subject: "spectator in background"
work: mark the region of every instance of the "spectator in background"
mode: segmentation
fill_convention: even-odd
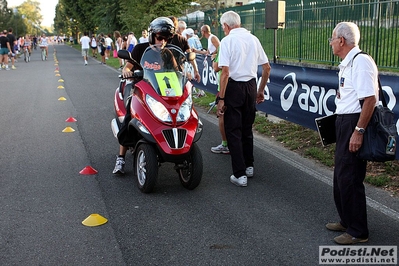
[[[251,177],[254,175],[253,134],[252,127],[255,119],[256,109],[256,103],[260,103],[264,101],[264,90],[270,74],[270,65],[268,59],[258,38],[245,29],[241,27],[241,20],[239,15],[233,11],[227,11],[221,16],[220,21],[224,32],[226,36],[222,39],[219,50],[219,66],[221,69],[219,100],[217,107],[217,115],[224,117],[225,130],[229,148],[233,173],[230,177],[230,181],[235,185],[244,187],[247,186],[247,177]],[[257,74],[259,65],[262,65],[262,79],[257,90]],[[245,54],[241,51],[251,51]]]
[[[9,40],[9,42],[11,50],[11,55],[10,53],[11,61],[11,69],[15,70],[16,69],[15,64],[15,59],[16,53],[15,55],[17,48],[17,42],[16,38],[13,34],[13,29],[9,27],[7,37]]]
[[[134,47],[136,46],[138,42],[137,41],[136,37],[135,37],[133,32],[129,32],[127,42],[127,50],[130,52],[132,52]]]
[[[97,42],[95,34],[93,34],[91,38],[90,46],[91,46],[92,51],[92,55],[93,57],[97,58],[97,50],[98,52],[97,46]]]
[[[114,35],[115,41],[116,51],[118,52],[122,47],[123,40],[122,39],[121,35],[119,31],[114,31]],[[124,65],[123,59],[118,57],[119,61],[120,68],[118,69],[121,70],[123,69],[123,63]]]
[[[109,33],[105,39],[105,44],[106,48],[105,55],[105,59],[108,60],[110,56],[110,51],[114,49],[114,45],[113,41],[111,37],[111,33],[110,35]]]
[[[224,126],[224,116],[217,116],[218,118],[219,130],[221,135],[222,141],[218,146],[212,147],[211,148],[211,152],[218,154],[229,154],[230,152],[228,146],[228,144]],[[211,56],[212,64],[213,69],[216,73],[218,85],[218,92],[219,94],[220,88],[220,73],[221,69],[218,64],[219,56],[219,52],[217,52],[217,53]],[[218,103],[218,99],[219,99],[218,93],[215,101],[216,106]]]
[[[100,64],[104,64],[105,66],[106,62],[105,56],[106,46],[104,33],[101,33],[99,37],[99,41],[98,43],[100,50],[101,60]]]
[[[122,44],[121,49],[127,50],[127,44],[128,36],[127,35],[123,35],[122,38]]]
[[[202,49],[202,45],[198,37],[194,34],[194,30],[192,28],[188,28],[186,31],[187,39],[189,45],[191,49],[195,52],[198,50],[201,51]]]
[[[87,32],[84,32],[84,36],[81,37],[80,42],[81,46],[82,54],[84,61],[84,62],[85,67],[88,63],[88,57],[89,53],[90,45],[91,40],[90,39]]]
[[[217,53],[218,48],[220,44],[220,42],[217,36],[213,35],[211,32],[209,25],[203,25],[201,28],[201,30],[202,36],[208,40],[207,49],[208,50],[202,51],[196,51],[194,52],[198,53],[211,56]]]
[[[145,30],[142,30],[142,35],[139,39],[139,43],[144,43],[149,41],[148,38],[148,34],[147,30],[143,29]]]
[[[178,21],[178,23],[177,32],[175,32],[185,38],[187,38],[186,33],[187,26],[185,21]]]
[[[9,43],[9,39],[7,37],[7,30],[5,30],[0,33],[0,64],[1,66],[0,71],[2,67],[4,70],[9,70],[8,65],[8,56],[10,52],[11,54],[11,48]]]

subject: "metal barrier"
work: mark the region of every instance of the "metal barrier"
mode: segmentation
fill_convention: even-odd
[[[351,21],[356,23],[361,30],[360,48],[372,55],[380,69],[395,71],[399,70],[399,0],[343,0],[339,1],[325,0],[318,1],[302,0],[286,0],[286,20],[285,29],[277,29],[277,56],[279,64],[291,62],[324,64],[333,66],[339,63],[339,58],[332,55],[331,49],[327,40],[331,35],[336,24],[341,21]],[[242,26],[249,30],[259,38],[270,59],[273,55],[274,29],[264,29],[265,21],[265,3],[254,4],[223,9],[219,9],[217,16],[215,10],[204,11],[204,17],[187,20],[188,26],[197,29],[204,24],[210,25],[213,33],[217,35],[220,39],[224,37],[219,21],[221,14],[229,10],[233,10],[241,16]]]

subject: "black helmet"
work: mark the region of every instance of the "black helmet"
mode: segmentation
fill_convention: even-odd
[[[174,35],[175,31],[175,27],[171,19],[170,19],[166,17],[158,17],[151,22],[148,29],[149,37],[149,43],[154,45],[155,41],[155,35],[160,35],[166,37],[166,39],[169,39]]]

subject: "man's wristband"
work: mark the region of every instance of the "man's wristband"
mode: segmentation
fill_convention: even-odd
[[[223,97],[218,97],[218,100],[224,100],[225,98],[224,97],[222,98]]]

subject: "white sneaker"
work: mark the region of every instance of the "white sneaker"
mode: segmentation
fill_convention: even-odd
[[[124,168],[125,162],[124,158],[118,156],[116,160],[115,167],[113,171],[113,174],[124,174]]]
[[[247,176],[242,176],[238,178],[237,178],[233,175],[231,175],[230,178],[231,183],[235,184],[236,186],[245,187],[247,186]]]
[[[224,146],[221,144],[215,147],[211,147],[211,152],[219,154],[221,153],[225,154],[229,154],[230,153],[228,147],[226,146]]]
[[[85,65],[89,64],[88,63],[86,59],[85,61]]]
[[[254,167],[247,167],[245,172],[247,177],[250,178],[254,176]]]

